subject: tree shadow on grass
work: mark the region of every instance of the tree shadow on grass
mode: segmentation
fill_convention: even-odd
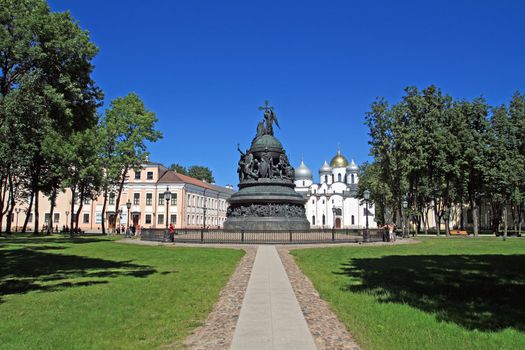
[[[525,293],[525,255],[422,255],[420,256],[386,256],[379,258],[356,258],[342,266],[342,271],[335,273],[346,275],[361,280],[362,284],[355,282],[349,283],[345,289],[354,292],[364,292],[374,295],[381,302],[402,303],[436,315],[442,321],[453,322],[467,329],[477,329],[483,331],[497,331],[507,328],[513,328],[520,331],[525,331],[525,304],[523,300]]]
[[[157,272],[153,267],[144,265],[134,264],[129,261],[116,261],[73,255],[58,254],[42,251],[43,246],[38,247],[27,247],[16,249],[0,249],[0,303],[4,295],[25,293],[32,291],[54,291],[66,288],[98,284],[109,282],[100,278],[113,278],[124,276],[143,278]],[[64,249],[59,246],[47,246],[51,249]],[[82,278],[82,281],[71,281],[69,280]]]

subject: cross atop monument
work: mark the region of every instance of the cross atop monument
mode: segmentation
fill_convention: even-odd
[[[269,101],[267,100],[265,100],[265,106],[262,106],[258,107],[258,110],[264,110],[265,112],[268,111],[273,111],[274,107],[273,106],[269,106]]]

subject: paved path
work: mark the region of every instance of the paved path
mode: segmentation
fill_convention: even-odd
[[[315,344],[278,254],[274,246],[259,246],[236,328],[231,346],[231,350],[315,350]]]

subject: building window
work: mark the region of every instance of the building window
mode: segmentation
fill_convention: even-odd
[[[115,193],[111,192],[109,195],[109,205],[115,205]]]
[[[148,171],[147,174],[147,180],[153,180],[153,173],[152,171]]]
[[[133,204],[135,205],[139,205],[140,203],[140,193],[134,193],[134,197]]]
[[[84,204],[89,205],[90,203],[90,198],[89,197],[85,197],[84,200]]]
[[[158,214],[157,217],[158,221],[157,219],[157,224],[162,225],[164,224],[164,214]]]
[[[171,203],[172,206],[176,206],[177,204],[177,193],[173,193],[175,194],[172,194]]]
[[[147,193],[146,196],[146,204],[147,206],[151,206],[152,204],[152,193]]]
[[[33,220],[33,213],[30,213],[29,216],[28,222],[32,222]]]
[[[354,184],[354,174],[351,174],[351,183]]]
[[[338,174],[338,181],[341,182],[341,174]]]
[[[322,204],[325,204],[325,200],[323,198]]]
[[[190,217],[188,214],[187,219],[187,225],[191,224],[190,223]]]
[[[177,222],[177,216],[176,214],[172,214],[171,216],[170,214],[170,224],[171,224],[175,225]]]
[[[325,216],[323,213],[322,218],[322,225],[324,226],[326,223]]]
[[[329,176],[325,175],[325,180],[326,184],[328,181],[328,177]]]
[[[88,224],[89,222],[89,215],[88,213],[84,213],[83,216],[83,222],[84,224]]]
[[[312,225],[315,225],[315,215],[313,215],[312,218]]]
[[[164,204],[164,193],[159,193],[158,200],[158,205],[159,205],[163,206]]]
[[[335,182],[335,177],[333,173],[332,176],[332,183]]]
[[[141,176],[141,171],[139,170],[140,171],[136,171],[135,174],[135,180],[140,180]]]
[[[48,224],[49,224],[51,216],[50,213],[45,213],[44,216],[44,222]]]
[[[56,223],[58,223],[60,219],[60,214],[58,213],[54,213],[54,217],[53,221]]]
[[[146,214],[145,217],[145,224],[151,224],[151,214]]]
[[[315,202],[314,198],[313,200],[312,198],[312,204],[316,203]]]
[[[351,217],[351,225],[354,225],[355,223],[355,218],[353,214]]]
[[[303,179],[302,183],[302,186],[305,187],[305,181]]]

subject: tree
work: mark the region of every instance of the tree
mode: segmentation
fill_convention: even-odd
[[[68,13],[52,13],[44,0],[22,0],[18,1],[0,0],[0,139],[3,165],[0,165],[0,178],[4,187],[2,193],[8,192],[12,196],[14,192],[8,189],[14,177],[19,178],[29,192],[35,215],[35,234],[39,227],[38,206],[39,192],[48,190],[47,186],[54,183],[45,177],[53,173],[46,168],[48,163],[43,153],[42,145],[46,136],[55,129],[64,135],[91,127],[96,124],[95,110],[99,105],[102,94],[90,77],[93,67],[91,61],[98,51],[95,45],[89,39],[89,35],[81,29]],[[12,147],[14,141],[20,149],[24,150],[24,155],[20,159]],[[11,210],[16,200],[10,199],[1,203],[7,203]]]
[[[169,166],[169,169],[176,172],[180,174],[187,175],[188,175],[188,170],[183,166],[178,163],[174,163]]]
[[[209,183],[214,183],[215,181],[211,170],[207,167],[195,165],[192,166],[188,168],[188,176],[201,180],[205,181]]]
[[[115,208],[119,208],[122,191],[128,171],[132,169],[138,170],[148,156],[146,142],[155,142],[162,137],[162,133],[154,128],[157,118],[155,114],[147,109],[138,95],[133,92],[123,97],[119,97],[112,101],[100,122],[102,147],[101,156],[104,168],[102,172],[104,177],[102,181],[104,201],[102,217],[104,217],[106,203],[110,192],[114,190],[117,194]]]

